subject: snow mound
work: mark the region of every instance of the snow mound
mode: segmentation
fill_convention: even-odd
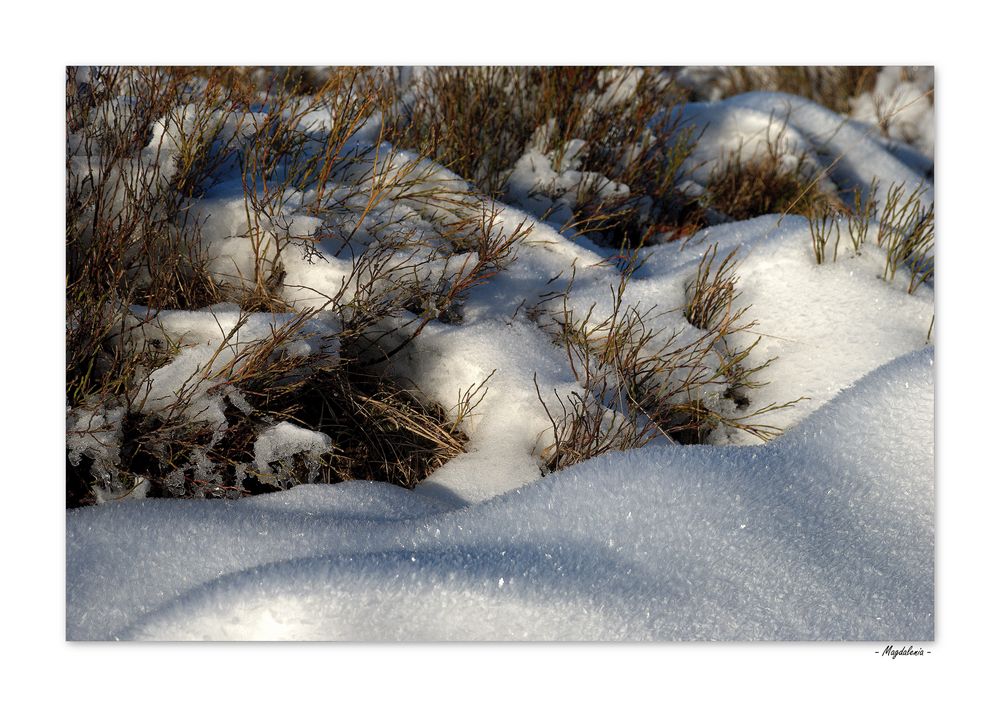
[[[687,160],[688,172],[701,184],[706,184],[712,172],[730,153],[739,152],[743,160],[750,160],[766,151],[768,143],[776,144],[784,154],[804,154],[808,163],[825,167],[834,183],[842,189],[849,190],[858,187],[867,197],[869,184],[876,178],[881,185],[876,201],[885,196],[889,185],[901,185],[907,194],[926,187],[919,200],[926,209],[934,200],[933,188],[923,174],[887,148],[876,126],[855,122],[802,97],[776,92],[750,92],[712,103],[690,103],[679,108],[685,125],[693,128],[700,135],[696,148]]]
[[[605,455],[478,505],[460,508],[388,485],[353,482],[330,487],[308,486],[247,501],[133,501],[70,511],[67,529],[67,634],[70,639],[101,639],[500,640],[541,639],[632,640],[932,640],[934,584],[933,349],[925,349],[898,358],[862,378],[777,441],[765,446],[669,446]]]
[[[482,400],[468,415],[457,415],[468,447],[413,491],[365,482],[310,486],[241,501],[183,501],[144,498],[145,485],[108,497],[124,501],[67,512],[67,636],[72,639],[526,640],[933,640],[934,633],[933,351],[929,347],[934,284],[888,278],[885,247],[868,242],[817,265],[806,219],[775,215],[705,229],[688,240],[646,247],[626,283],[619,253],[563,231],[581,188],[624,197],[629,187],[583,168],[584,142],[573,138],[559,161],[533,143],[514,166],[504,203],[476,196],[458,174],[383,142],[375,114],[342,149],[352,156],[323,183],[285,189],[267,217],[249,224],[240,165],[224,162],[204,196],[188,205],[220,287],[251,282],[261,264],[281,274],[281,294],[296,312],[265,315],[224,303],[200,312],[131,310],[135,334],[170,356],[148,376],[140,413],[165,416],[182,400],[187,421],[210,424],[216,441],[225,432],[227,405],[253,412],[228,375],[255,348],[285,327],[296,331],[280,351],[292,357],[339,356],[339,308],[366,307],[389,313],[368,333],[394,350],[385,371],[447,410],[460,410],[464,392],[482,389]],[[745,405],[717,378],[691,376],[693,401],[721,412],[767,410],[755,421],[787,431],[768,445],[737,427],[716,426],[701,446],[680,446],[662,438],[642,449],[606,454],[542,478],[543,457],[554,438],[549,412],[572,395],[589,396],[558,334],[560,324],[622,311],[646,312],[657,329],[649,345],[691,346],[705,334],[684,312],[703,257],[735,252],[734,304],[756,323],[724,343],[748,352],[741,365],[764,374],[747,387]],[[784,155],[800,155],[827,191],[865,189],[877,178],[883,205],[890,184],[912,193],[928,208],[935,197],[926,182],[934,136],[927,75],[884,74],[868,105],[860,98],[850,119],[797,96],[758,92],[671,110],[701,138],[685,167],[693,194],[733,152],[750,161],[776,141]],[[67,410],[69,461],[90,457],[98,473],[109,477],[120,460],[123,408]],[[258,472],[331,450],[329,436],[266,419],[253,448]],[[172,173],[177,141],[166,124],[158,124],[151,146],[122,166],[106,199],[116,209],[144,168],[159,167],[150,189],[161,189]],[[318,108],[298,125],[308,153],[324,144],[333,116]],[[266,116],[255,108],[222,131],[238,144],[249,139]],[[880,134],[879,120],[892,95],[906,106],[896,133]],[[639,75],[625,74],[601,103],[630,100]],[[471,246],[480,225],[498,245],[497,264]],[[468,276],[481,284],[443,305],[437,295]],[[207,479],[212,462],[202,450],[191,454],[195,471]],[[88,158],[72,148],[70,176],[83,174]],[[421,293],[419,302],[393,303],[393,291]],[[682,364],[663,375],[684,377],[693,369]],[[404,348],[406,327],[421,333]]]
[[[645,248],[645,260],[624,289],[623,305],[645,310],[655,306],[655,318],[648,318],[668,336],[676,332],[689,340],[701,335],[684,317],[685,285],[694,279],[702,257],[717,245],[720,258],[736,250],[739,306],[749,305],[746,319],[758,322],[751,332],[733,337],[733,345],[748,346],[760,335],[745,364],[748,368],[769,364],[758,376],[765,385],[749,392],[751,411],[798,400],[797,404],[760,415],[758,421],[788,431],[846,387],[882,364],[926,345],[934,310],[933,289],[923,284],[907,295],[907,276],[888,283],[883,278],[885,252],[869,242],[856,254],[842,242],[838,261],[815,265],[808,222],[800,216],[766,216],[703,230],[688,241],[666,243]],[[535,388],[536,380],[551,409],[560,409],[550,393],[580,390],[565,353],[538,324],[562,312],[543,309],[533,322],[524,312],[574,274],[566,306],[579,313],[593,309],[597,321],[611,312],[616,271],[593,252],[566,240],[540,222],[515,262],[471,295],[465,307],[465,323],[458,327],[432,323],[397,363],[397,371],[437,401],[455,401],[458,391],[481,382],[493,371],[488,391],[468,428],[469,452],[453,459],[429,477],[418,490],[440,497],[457,497],[473,504],[540,478],[538,451],[549,443],[550,425]],[[755,444],[761,441],[746,431],[719,427],[707,440],[714,444]],[[713,405],[725,404],[722,391],[705,388],[704,397]]]
[[[880,71],[873,92],[862,94],[851,102],[851,116],[862,122],[877,125],[884,123],[884,130],[889,138],[913,145],[925,156],[932,159],[934,155],[935,137],[933,93],[934,71],[932,67],[910,67],[888,66]]]

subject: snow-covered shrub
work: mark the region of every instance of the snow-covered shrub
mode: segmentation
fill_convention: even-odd
[[[862,69],[745,70],[786,82],[772,87],[839,102],[832,111],[803,96],[762,91],[685,104],[669,69],[600,68],[256,69],[80,69],[68,73],[67,504],[74,506],[146,497],[144,503],[71,510],[67,517],[67,630],[70,638],[348,638],[871,639],[887,634],[933,637],[933,351],[925,350],[933,325],[933,163],[901,139],[927,121],[932,73],[896,76],[915,110],[900,133],[863,117]],[[236,498],[267,491],[280,493],[226,504],[164,503],[162,497]],[[292,486],[358,479],[384,482],[305,488]]]
[[[751,407],[750,390],[766,383],[761,377],[770,360],[751,366],[746,361],[757,343],[755,323],[746,316],[750,306],[736,307],[738,292],[734,250],[716,264],[717,246],[706,251],[686,289],[685,324],[678,321],[674,312],[657,312],[655,307],[641,308],[626,303],[624,294],[631,272],[624,272],[614,295],[609,316],[598,318],[593,308],[578,317],[567,304],[553,322],[556,341],[564,348],[580,390],[557,397],[558,410],[547,404],[536,383],[536,392],[551,422],[553,442],[542,454],[546,468],[552,472],[609,451],[639,448],[655,440],[687,444],[705,442],[716,428],[738,429],[766,441],[782,431],[760,420],[767,413],[794,405],[795,401]]]
[[[236,496],[313,481],[366,478],[412,486],[470,445],[468,459],[503,457],[516,472],[498,475],[494,491],[600,453],[660,441],[747,443],[770,437],[795,417],[782,402],[803,395],[789,378],[758,394],[779,333],[761,343],[746,308],[767,298],[760,288],[737,304],[735,255],[716,259],[717,224],[736,246],[751,235],[765,243],[789,213],[815,214],[814,260],[836,260],[841,223],[845,222],[855,254],[871,265],[869,241],[881,249],[884,281],[906,271],[913,294],[933,277],[933,193],[877,199],[874,176],[909,194],[925,171],[872,129],[791,94],[753,93],[711,103],[689,104],[673,70],[587,67],[462,67],[414,69],[83,69],[67,73],[67,455],[71,505],[131,495]],[[480,421],[454,405],[456,392],[477,390],[494,370],[497,389]],[[809,282],[826,274],[804,274],[785,233],[780,259]],[[268,436],[291,425],[308,445],[269,444]],[[792,215],[785,224],[796,232],[808,263],[807,220]],[[614,262],[637,279],[607,288]],[[744,229],[742,219],[770,212],[780,215]],[[836,198],[857,193],[853,209]],[[765,421],[764,414],[777,411],[782,424]]]
[[[932,67],[911,67],[887,66],[880,71],[872,88],[850,100],[850,113],[853,118],[866,123],[876,125],[885,137],[914,147],[927,158],[933,158],[935,139],[934,116],[934,71]]]
[[[823,190],[820,169],[803,154],[795,154],[785,151],[780,134],[773,139],[768,139],[765,149],[746,158],[741,150],[734,150],[711,172],[703,202],[726,220],[744,220],[762,215],[795,213],[804,215],[821,208],[843,209],[837,195]]]
[[[67,406],[68,502],[73,505],[122,496],[139,487],[151,495],[236,496],[323,478],[378,478],[411,485],[462,448],[462,438],[434,404],[419,401],[369,368],[394,356],[432,320],[459,317],[464,294],[503,267],[525,230],[497,228],[477,203],[462,204],[462,184],[420,158],[381,143],[379,124],[394,96],[386,71],[340,68],[317,73],[317,85],[307,90],[301,77],[273,72],[263,89],[255,71],[92,67],[67,73]],[[256,441],[285,422],[333,440],[323,452],[257,455]],[[436,429],[398,449],[375,438],[380,428]],[[448,208],[427,205],[443,196]]]
[[[571,236],[586,234],[615,246],[644,244],[655,236],[668,237],[689,234],[704,222],[696,199],[682,190],[683,175],[680,169],[696,136],[672,118],[669,108],[679,102],[682,92],[662,70],[589,67],[447,67],[425,69],[410,82],[391,140],[423,151],[470,180],[488,194],[500,194]]]
[[[879,75],[880,67],[868,66],[736,66],[732,67],[686,67],[681,71],[680,82],[691,90],[699,100],[717,100],[730,96],[753,91],[774,91],[800,95],[840,113],[850,113],[852,99],[874,89]]]

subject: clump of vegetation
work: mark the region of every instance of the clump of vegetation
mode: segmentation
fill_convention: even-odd
[[[573,189],[574,215],[560,227],[578,234],[602,234],[605,242],[633,247],[660,233],[687,235],[705,223],[697,201],[678,190],[682,164],[693,148],[695,136],[683,128],[671,109],[682,101],[684,93],[663,72],[652,70],[622,70],[593,67],[451,67],[428,71],[415,83],[388,136],[397,144],[420,150],[477,184],[486,194],[502,195],[516,162],[531,145],[550,157],[556,172],[566,169],[571,156],[575,159],[574,170],[601,175],[601,179],[580,180]],[[609,194],[601,187],[609,181],[627,186],[627,193]],[[629,100],[618,99],[618,92],[630,91]]]
[[[744,159],[739,151],[732,152],[723,163],[713,171],[706,187],[706,200],[715,210],[734,220],[743,220],[766,214],[807,214],[818,209],[840,208],[839,200],[823,191],[802,155],[786,159],[773,142],[769,142],[767,151],[754,159]]]
[[[876,238],[878,245],[886,249],[886,261],[883,276],[887,281],[893,281],[897,271],[904,264],[911,273],[907,292],[912,294],[919,285],[933,278],[934,266],[934,204],[926,208],[922,205],[921,196],[927,191],[923,187],[907,193],[903,185],[892,185],[888,190],[882,206]]]
[[[809,226],[815,260],[819,266],[827,261],[827,245],[836,230],[836,236],[832,249],[832,260],[836,262],[840,239],[840,223],[838,215],[823,205],[819,205],[809,213]]]
[[[536,384],[536,393],[550,420],[553,442],[542,452],[544,470],[555,471],[606,452],[641,447],[658,438],[681,444],[703,443],[715,429],[741,430],[766,441],[780,433],[780,429],[760,421],[765,414],[794,404],[798,401],[753,408],[748,392],[765,384],[759,377],[772,360],[749,367],[748,359],[760,338],[745,346],[735,343],[752,333],[757,323],[746,318],[749,307],[737,307],[734,301],[738,298],[735,253],[730,253],[716,266],[717,246],[705,254],[689,287],[684,315],[698,333],[662,324],[664,312],[624,304],[624,291],[630,272],[624,273],[613,293],[612,311],[605,318],[596,317],[592,306],[583,317],[575,316],[566,294],[562,313],[553,320],[555,341],[564,348],[580,390],[564,395],[552,390],[558,409],[548,402]]]
[[[867,195],[863,196],[860,188],[854,191],[852,208],[848,209],[846,215],[850,240],[854,255],[860,255],[862,247],[867,239],[869,227],[875,218],[877,207],[876,198],[878,187],[877,179],[873,178],[868,187]]]
[[[706,253],[687,288],[686,327],[663,325],[665,312],[626,305],[624,293],[641,245],[687,236],[710,222],[774,213],[809,214],[817,263],[838,255],[842,204],[821,190],[804,157],[786,156],[775,142],[751,161],[735,152],[712,173],[703,195],[694,194],[685,172],[698,138],[679,118],[686,93],[663,70],[590,67],[447,67],[424,71],[405,88],[392,69],[281,67],[94,67],[66,74],[67,505],[74,506],[135,494],[180,497],[235,497],[307,483],[363,478],[411,486],[464,449],[463,421],[486,392],[485,384],[471,387],[452,409],[387,374],[395,357],[432,323],[459,325],[469,292],[509,265],[530,229],[525,223],[505,226],[487,197],[509,197],[512,178],[525,155],[540,155],[558,183],[545,191],[551,208],[538,215],[569,235],[586,234],[627,261],[608,316],[573,311],[567,290],[563,308],[544,323],[565,351],[579,391],[541,400],[549,413],[553,442],[543,453],[544,468],[552,471],[608,450],[638,447],[658,437],[682,443],[704,442],[714,431],[740,430],[764,439],[777,433],[760,416],[783,405],[753,409],[752,392],[769,362],[750,366],[755,324],[739,306],[735,254]],[[933,209],[922,210],[919,197],[891,187],[876,223],[873,185],[843,216],[856,254],[871,234],[886,252],[885,279],[908,267],[911,292],[933,276]],[[773,87],[823,100],[868,86],[871,66],[831,70],[784,67],[773,74]],[[207,342],[186,340],[160,321],[176,310],[215,316],[221,333]],[[342,281],[317,288],[289,280],[300,259],[314,263],[332,256],[346,263]],[[303,445],[273,458],[259,449],[261,438],[284,424],[302,431]],[[163,370],[196,360],[165,402],[152,398]],[[425,156],[473,182],[471,188],[433,176]],[[221,217],[205,205],[214,199],[232,200],[237,208]],[[736,70],[731,81],[761,81],[766,72]]]
[[[431,321],[458,317],[466,294],[506,265],[527,228],[501,229],[494,214],[478,212],[459,198],[430,224],[416,225],[411,216],[387,217],[379,210],[392,198],[448,202],[447,187],[428,184],[418,160],[396,160],[396,150],[381,151],[382,140],[355,144],[353,137],[378,112],[389,113],[395,99],[393,79],[386,71],[347,68],[323,72],[309,87],[293,72],[219,69],[91,68],[82,82],[73,68],[67,71],[67,505],[74,506],[140,491],[145,495],[227,497],[283,488],[298,483],[365,477],[411,486],[464,447],[457,415],[377,371]],[[196,349],[206,357],[164,403],[150,400],[158,372],[196,350],[157,329],[158,312],[235,306],[240,317],[210,349]],[[199,213],[197,200],[220,182],[240,184],[243,218],[232,237],[248,255],[246,262],[220,260],[203,233],[214,224]],[[322,239],[353,255],[351,269],[336,292],[299,291],[286,285],[285,256],[324,258],[314,245]],[[298,453],[262,468],[253,446],[264,431],[286,421],[329,442],[323,455]],[[287,214],[290,203],[322,224],[310,235],[294,230]],[[248,333],[253,313],[276,317],[266,337]],[[315,342],[317,317],[323,320],[326,342]],[[327,116],[322,130],[313,128],[316,113]],[[314,307],[295,302],[304,295],[316,300]]]
[[[850,113],[850,100],[866,92],[873,91],[881,66],[743,66],[739,67],[726,67],[717,84],[724,97],[752,91],[779,91],[805,97],[840,113]]]
[[[699,329],[709,331],[726,329],[730,322],[739,319],[746,313],[746,309],[734,310],[734,303],[738,296],[736,285],[738,284],[736,250],[731,251],[716,267],[715,262],[718,248],[716,243],[711,250],[706,252],[699,264],[695,278],[689,284],[687,290],[687,304],[684,312],[686,320]]]
[[[906,292],[913,294],[920,285],[933,279],[934,269],[934,204],[926,208],[922,202],[926,187],[907,190],[905,185],[894,184],[889,187],[880,209],[876,208],[879,185],[874,179],[863,198],[860,189],[855,192],[852,208],[844,213],[819,206],[808,214],[811,239],[817,264],[821,264],[830,259],[836,261],[840,242],[842,224],[846,227],[853,253],[859,256],[872,228],[875,234],[875,244],[885,252],[883,279],[891,283],[901,267],[908,268],[910,276]],[[827,244],[836,233],[831,255],[827,255]]]
[[[149,379],[127,389],[122,396],[102,399],[101,405],[122,411],[120,419],[109,421],[107,416],[87,416],[88,405],[75,414],[83,423],[70,430],[70,437],[97,437],[111,433],[119,437],[113,469],[94,468],[99,454],[76,455],[75,464],[68,464],[70,505],[93,502],[100,491],[124,494],[142,482],[147,496],[184,497],[236,497],[287,488],[296,484],[361,479],[384,481],[410,487],[463,449],[466,438],[458,424],[464,416],[445,409],[349,357],[335,357],[322,353],[299,356],[291,354],[292,344],[303,340],[305,326],[313,312],[300,312],[269,336],[238,349],[236,355],[221,368],[205,367],[206,376],[194,375],[173,402],[160,409],[148,406]],[[318,455],[299,454],[261,466],[255,456],[255,442],[262,433],[282,422],[319,433],[328,438],[330,450]],[[230,337],[216,348],[220,356],[231,347],[249,315],[244,314]],[[197,414],[215,406],[218,399],[225,418]]]

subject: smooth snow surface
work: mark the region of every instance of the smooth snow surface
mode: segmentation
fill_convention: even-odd
[[[69,639],[235,639],[378,640],[495,639],[686,640],[815,639],[932,641],[933,637],[933,349],[902,357],[868,375],[773,444],[747,447],[671,446],[606,455],[484,503],[461,509],[388,485],[359,482],[305,487],[244,501],[132,501],[71,511],[68,516],[67,631]]]

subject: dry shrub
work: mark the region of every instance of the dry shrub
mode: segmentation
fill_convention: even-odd
[[[850,99],[873,90],[879,72],[882,67],[874,66],[759,66],[751,67],[726,67],[718,85],[724,97],[752,91],[777,91],[802,96],[821,104],[839,113],[850,113]]]
[[[700,261],[695,278],[689,284],[686,291],[687,303],[684,312],[686,320],[697,328],[707,331],[727,329],[731,322],[742,318],[746,310],[732,310],[739,293],[736,288],[738,280],[736,273],[737,262],[736,257],[738,251],[732,250],[716,267],[717,244]]]
[[[75,425],[70,434],[118,439],[105,450],[67,453],[67,505],[94,503],[97,494],[124,495],[142,483],[151,496],[238,496],[305,482],[367,477],[411,486],[461,449],[464,439],[448,412],[376,372],[362,356],[378,351],[378,362],[392,356],[444,310],[459,312],[466,293],[505,265],[525,230],[496,228],[496,215],[469,213],[458,199],[455,216],[436,225],[443,245],[430,255],[401,257],[401,253],[420,252],[419,235],[405,223],[388,222],[364,244],[353,243],[356,229],[292,238],[281,211],[290,194],[313,194],[313,201],[299,206],[324,221],[357,197],[367,200],[357,224],[389,197],[442,201],[438,187],[428,187],[416,161],[394,168],[394,154],[378,154],[378,148],[346,148],[367,117],[388,109],[394,97],[388,72],[352,68],[323,71],[318,88],[287,72],[274,72],[260,88],[260,72],[232,69],[90,68],[89,82],[77,83],[75,68],[67,71],[67,404]],[[244,317],[217,351],[220,356],[252,312],[286,313],[287,323],[237,354],[221,373],[208,367],[182,387],[173,403],[154,412],[144,406],[152,372],[170,362],[181,350],[145,335],[128,308],[196,310],[219,303],[238,303]],[[314,311],[291,313],[279,255],[294,242],[310,257],[324,257],[313,245],[320,237],[340,241],[354,268],[339,291],[323,293],[323,306],[338,317],[341,356],[289,354]],[[253,270],[235,279],[212,271],[191,206],[223,175],[235,171],[242,177],[247,239],[253,251]],[[265,473],[254,466],[253,444],[261,431],[283,420],[328,435],[335,449],[321,461],[296,457]],[[415,267],[455,255],[461,249],[472,253],[463,266],[428,281],[413,280]],[[225,424],[200,422],[205,387],[224,404]],[[330,125],[321,135],[306,129],[306,116],[319,108],[330,108]],[[154,139],[157,121],[172,133],[170,159],[166,159],[166,138]],[[342,193],[332,197],[324,189],[335,181]],[[378,341],[387,332],[393,334],[391,348]]]
[[[449,459],[462,452],[466,441],[449,411],[406,390],[393,381],[347,361],[337,361],[324,356],[290,357],[282,348],[295,327],[286,327],[272,338],[248,349],[212,389],[225,398],[225,425],[194,421],[189,414],[200,402],[180,396],[177,402],[158,414],[145,414],[136,400],[127,406],[121,429],[123,443],[118,453],[120,462],[110,488],[128,491],[140,482],[147,484],[146,496],[230,498],[287,488],[302,483],[330,483],[351,479],[368,479],[412,487]],[[317,460],[300,454],[262,469],[255,466],[254,442],[264,430],[284,421],[328,436],[334,449]],[[95,502],[91,464],[68,465],[67,504],[72,506]]]
[[[844,210],[838,199],[822,190],[816,177],[803,156],[786,156],[779,147],[780,139],[768,142],[766,151],[752,159],[744,159],[739,151],[734,151],[711,174],[706,188],[707,192],[706,200],[714,210],[734,220],[743,220],[762,215],[793,213],[807,215],[821,208]]]
[[[759,376],[772,361],[749,367],[747,361],[759,338],[747,346],[734,345],[734,335],[752,333],[757,323],[746,318],[748,307],[737,308],[734,303],[737,297],[734,253],[715,265],[716,247],[704,255],[694,280],[689,285],[685,315],[702,333],[694,336],[656,324],[660,318],[654,307],[642,309],[624,304],[624,290],[630,273],[626,272],[613,290],[613,311],[603,319],[595,318],[593,307],[581,317],[575,316],[566,299],[561,315],[553,319],[555,339],[564,348],[580,390],[564,396],[552,390],[558,409],[546,401],[536,382],[536,393],[550,420],[553,442],[542,452],[544,470],[555,471],[606,452],[641,447],[656,439],[685,444],[704,443],[713,430],[721,428],[739,429],[766,441],[782,431],[760,421],[761,416],[799,401],[751,408],[750,391],[764,384]]]
[[[467,293],[511,262],[525,224],[500,229],[495,214],[429,180],[415,159],[394,168],[396,154],[379,153],[386,141],[443,163],[492,196],[503,193],[510,171],[530,144],[550,156],[558,172],[573,152],[574,168],[628,186],[627,196],[608,196],[593,181],[580,181],[572,218],[562,226],[578,234],[630,250],[654,238],[681,237],[705,225],[705,205],[678,190],[697,136],[684,129],[673,110],[685,93],[658,70],[607,70],[599,67],[454,67],[428,70],[404,102],[392,71],[365,68],[163,67],[91,68],[88,82],[77,82],[75,69],[67,70],[67,406],[121,436],[114,455],[67,456],[67,505],[95,502],[95,486],[126,495],[138,483],[148,484],[148,495],[231,497],[316,481],[365,478],[412,486],[461,450],[465,440],[457,425],[476,397],[467,397],[462,408],[448,411],[379,372],[432,321],[461,322]],[[714,250],[690,286],[686,317],[702,333],[691,339],[657,326],[657,312],[624,306],[620,282],[612,315],[600,320],[565,310],[550,323],[582,389],[579,395],[557,398],[562,415],[551,414],[554,445],[544,453],[548,470],[609,450],[635,447],[657,438],[701,442],[714,429],[728,426],[767,438],[776,432],[757,417],[772,408],[751,411],[750,393],[763,366],[747,367],[750,348],[732,345],[733,335],[747,332],[746,308],[738,309],[732,256],[716,265]],[[284,313],[291,318],[209,380],[193,381],[168,408],[151,413],[143,405],[150,373],[172,360],[179,350],[138,335],[128,307],[193,310],[220,303],[237,303],[243,312]],[[324,293],[321,305],[337,316],[340,355],[291,356],[290,348],[313,315],[311,309],[292,314],[280,256],[293,245],[322,258],[316,241],[339,242],[337,256],[352,255],[352,269],[340,291]],[[801,162],[791,171],[778,169],[778,154],[761,163],[730,163],[713,176],[711,206],[740,219],[757,213],[805,209],[820,199],[804,181]],[[191,206],[223,177],[239,170],[253,269],[234,279],[214,273]],[[285,421],[329,436],[333,450],[319,460],[295,457],[264,470],[256,468],[253,447],[262,430]],[[358,230],[388,199],[432,203],[446,213],[435,220],[432,237],[403,221],[388,221],[362,238]],[[928,238],[898,239],[893,229],[879,231],[894,259],[891,274],[899,263],[921,263]],[[311,201],[299,205],[323,223],[322,232],[292,237],[282,209],[291,195]],[[198,422],[196,382],[224,401],[224,425]],[[386,116],[374,147],[348,149],[362,124],[377,113]],[[821,94],[845,90],[847,78],[806,73]],[[311,114],[329,108],[330,126],[320,135],[305,128]],[[932,215],[914,220],[910,232],[931,234]],[[353,208],[353,228],[336,219]],[[612,100],[616,91],[628,89],[629,100]]]
[[[573,219],[562,227],[578,233],[597,233],[609,244],[635,246],[644,243],[654,234],[686,235],[704,224],[696,201],[679,192],[680,168],[693,147],[695,136],[682,128],[670,109],[682,101],[685,93],[658,70],[610,70],[600,67],[443,67],[429,70],[412,86],[410,100],[397,117],[390,138],[399,145],[424,151],[491,195],[501,195],[514,164],[531,144],[553,157],[553,166],[558,172],[573,140],[586,142],[579,169],[628,186],[627,198],[603,197],[593,181],[581,183],[574,200],[577,205]],[[608,98],[634,78],[633,71],[641,71],[632,99],[616,101]]]
[[[837,231],[831,258],[836,261],[841,235],[841,222],[845,224],[854,254],[860,254],[871,230],[874,229],[875,244],[885,250],[884,281],[893,282],[899,268],[908,268],[910,276],[906,291],[912,295],[921,284],[934,281],[935,210],[933,202],[926,208],[921,201],[928,188],[922,186],[909,190],[902,184],[890,184],[876,217],[876,202],[879,184],[874,178],[867,190],[867,195],[862,197],[860,188],[855,190],[852,208],[846,211],[846,217],[821,207],[808,213],[810,231],[817,264],[827,261],[826,247],[831,235]]]
[[[183,82],[156,68],[116,69],[92,69],[91,83],[77,85],[73,68],[67,73],[67,191],[66,195],[67,313],[67,398],[71,406],[94,394],[115,393],[130,379],[137,363],[136,355],[109,349],[108,343],[120,329],[125,304],[144,304],[152,307],[197,309],[218,301],[219,292],[208,270],[197,227],[181,207],[215,162],[203,147],[201,159],[192,159],[169,179],[155,153],[150,161],[136,158],[151,138],[151,123],[173,111],[186,92]],[[205,112],[231,97],[211,92]],[[132,101],[119,100],[121,94]]]
[[[458,174],[474,182],[488,194],[498,194],[502,191],[504,171],[512,167],[538,124],[534,119],[527,71],[514,67],[442,67],[427,71],[412,87],[413,99],[402,107],[389,138],[396,144],[421,151]]]

